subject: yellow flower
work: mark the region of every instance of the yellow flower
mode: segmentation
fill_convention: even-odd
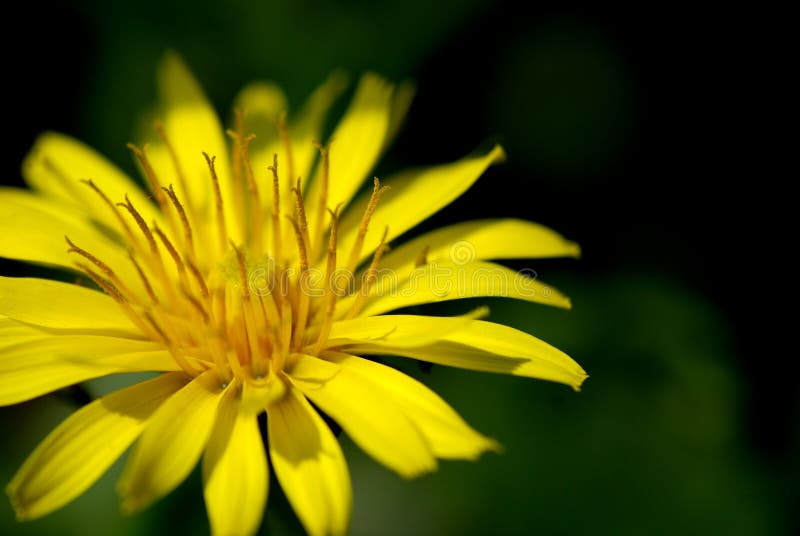
[[[163,107],[149,144],[131,148],[148,186],[147,194],[104,158],[73,139],[53,132],[41,135],[22,169],[31,190],[0,189],[0,256],[75,271],[88,286],[34,278],[0,278],[0,405],[15,404],[88,379],[117,373],[155,371],[162,374],[94,401],[70,416],[39,445],[6,488],[20,519],[38,518],[64,505],[89,488],[128,447],[136,442],[118,486],[124,511],[138,511],[179,486],[201,458],[206,506],[214,534],[252,534],[259,528],[268,493],[267,454],[256,417],[267,411],[267,444],[275,476],[309,534],[343,534],[347,529],[352,500],[348,471],[338,442],[314,406],[333,418],[356,444],[385,466],[408,478],[437,469],[437,459],[473,459],[498,445],[473,429],[437,395],[401,372],[358,355],[397,355],[462,368],[552,380],[578,388],[587,374],[567,355],[526,333],[475,318],[483,312],[454,318],[385,313],[407,306],[466,297],[500,295],[569,308],[565,296],[532,278],[487,261],[494,258],[577,256],[578,246],[543,226],[512,219],[470,221],[424,234],[388,252],[387,244],[457,198],[492,164],[504,158],[501,147],[448,164],[400,173],[358,195],[358,190],[399,127],[414,90],[408,86],[395,87],[375,75],[365,75],[327,147],[316,145],[326,112],[344,87],[340,76],[333,76],[318,89],[290,124],[285,119],[286,100],[278,88],[265,83],[248,86],[237,99],[235,121],[227,135],[195,80],[177,56],[167,55],[158,74]]]

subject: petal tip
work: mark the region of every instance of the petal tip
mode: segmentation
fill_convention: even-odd
[[[489,154],[492,164],[500,164],[505,162],[507,158],[507,154],[501,145],[497,144],[493,148]]]

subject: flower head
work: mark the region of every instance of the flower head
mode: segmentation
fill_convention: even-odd
[[[476,318],[484,311],[453,318],[386,313],[408,306],[466,297],[506,296],[568,308],[566,297],[532,277],[487,261],[493,258],[577,256],[577,246],[540,225],[510,219],[467,222],[424,234],[389,251],[388,243],[457,198],[492,164],[504,158],[501,147],[437,167],[407,171],[358,191],[398,128],[414,91],[408,86],[395,87],[374,74],[362,77],[352,102],[326,146],[318,143],[325,114],[345,85],[336,74],[314,92],[303,110],[289,122],[282,92],[268,83],[249,86],[238,96],[232,128],[225,132],[194,78],[176,56],[168,55],[158,75],[163,107],[149,143],[130,147],[147,186],[145,191],[87,146],[57,133],[41,136],[22,170],[33,191],[0,189],[1,256],[75,271],[83,285],[33,278],[0,278],[0,404],[18,403],[88,379],[124,372],[156,371],[162,374],[89,403],[66,420],[39,445],[10,483],[7,490],[20,518],[37,518],[60,507],[87,490],[128,447],[135,443],[118,487],[125,511],[138,511],[178,486],[202,458],[205,500],[214,534],[248,534],[257,531],[267,499],[268,473],[272,469],[309,534],[343,533],[347,530],[351,499],[349,476],[338,442],[316,408],[328,414],[368,454],[406,478],[434,470],[438,459],[474,459],[498,444],[469,427],[442,399],[415,380],[364,355],[397,355],[463,368],[547,379],[578,387],[587,375],[571,358],[530,335]],[[263,439],[256,417],[267,411],[267,437]]]

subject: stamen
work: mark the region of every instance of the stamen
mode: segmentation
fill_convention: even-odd
[[[133,264],[144,286],[147,293],[151,299],[154,304],[159,304],[159,301],[153,290],[153,289],[149,281],[141,267],[132,252],[129,252],[129,257]]]
[[[180,256],[174,246],[168,238],[155,222],[153,224],[153,230],[162,242],[176,265],[177,271],[182,284],[186,287],[188,286],[186,281],[185,268],[184,264]]]
[[[273,255],[279,266],[281,262],[281,245],[280,206],[280,195],[278,171],[278,157],[277,153],[273,155],[273,165],[268,168],[272,173],[273,177],[273,199],[271,216],[273,233]]]
[[[209,168],[212,182],[216,205],[217,221],[217,226],[219,231],[220,251],[222,254],[227,249],[228,237],[226,227],[223,203],[218,179],[215,168],[215,162],[216,156],[209,157],[208,153],[202,152],[205,158]]]
[[[145,311],[143,314],[144,317],[153,328],[166,346],[173,358],[183,370],[192,376],[197,376],[202,370],[198,368],[187,359],[178,349],[162,328],[149,312]]]
[[[303,197],[300,183],[302,179],[298,178],[296,183],[296,187],[292,188],[292,192],[295,194],[296,202],[296,210],[299,226],[305,245],[307,252],[310,247],[310,240],[308,232],[308,226]]]
[[[306,286],[308,281],[308,260],[304,237],[302,231],[297,222],[293,219],[289,218],[295,232],[296,239],[298,246],[301,272],[299,278],[297,291],[298,295],[297,300],[298,304],[297,309],[296,325],[294,327],[294,335],[292,340],[296,348],[299,347],[308,317],[310,302],[309,290]]]
[[[369,222],[376,208],[381,195],[390,188],[387,186],[381,187],[379,179],[375,176],[373,184],[373,191],[359,226],[357,237],[352,249],[348,265],[348,270],[352,273],[358,264],[359,259],[365,236],[367,232]]]
[[[139,212],[135,208],[126,193],[125,199],[126,203],[117,203],[117,206],[120,206],[126,209],[134,219],[141,231],[144,235],[150,247],[150,249],[154,256],[158,256],[158,249],[154,238],[143,218]]]
[[[186,203],[190,210],[192,209],[192,202],[188,185],[185,174],[173,146],[170,141],[167,135],[163,125],[158,119],[155,123],[155,128],[159,137],[164,144],[167,150],[171,160],[181,188],[186,198]]]
[[[197,267],[191,259],[187,258],[186,263],[195,280],[203,298],[207,299],[209,296],[209,291],[204,278],[201,273]]]
[[[146,145],[141,149],[131,143],[127,144],[127,146],[133,153],[143,168],[145,175],[149,182],[152,194],[156,198],[164,213],[166,213],[166,200],[157,176],[150,163],[146,153],[147,146]]]
[[[345,318],[348,319],[354,318],[362,309],[371,289],[371,287],[377,277],[379,263],[382,256],[389,248],[385,243],[388,235],[388,226],[386,226],[380,244],[374,254],[361,288],[357,294],[352,306]]]
[[[128,224],[122,216],[118,209],[115,205],[99,187],[90,179],[80,181],[88,186],[99,195],[102,200],[109,208],[113,212],[124,232],[134,244],[136,240]]]
[[[88,260],[102,271],[117,288],[121,291],[123,295],[132,296],[131,292],[117,276],[109,266],[92,254],[76,245],[70,240],[68,236],[64,237],[69,246],[68,253],[76,253]]]
[[[341,204],[333,211],[329,211],[331,218],[331,230],[329,239],[327,265],[326,268],[326,277],[328,286],[326,296],[325,307],[325,315],[317,341],[314,347],[314,355],[319,354],[328,338],[332,325],[334,312],[339,289],[337,288],[334,279],[334,273],[336,269],[337,244],[338,230],[338,212],[341,206]]]
[[[183,206],[177,196],[175,192],[172,184],[170,184],[169,188],[162,188],[171,201],[180,218],[184,231],[184,236],[186,244],[186,248],[192,257],[195,255],[192,229]]]

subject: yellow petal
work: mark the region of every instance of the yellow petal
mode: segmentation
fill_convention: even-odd
[[[167,53],[159,66],[158,79],[159,93],[163,109],[162,119],[165,132],[177,156],[189,191],[184,195],[187,205],[195,208],[200,216],[213,214],[214,205],[209,168],[202,154],[204,152],[216,157],[216,170],[227,209],[225,213],[231,238],[237,242],[240,238],[239,221],[232,210],[233,192],[227,143],[220,120],[201,88],[181,58],[176,53]],[[150,152],[152,166],[165,186],[174,181],[175,169],[168,153],[160,143],[153,143]],[[180,184],[176,182],[175,187],[179,188]]]
[[[175,372],[162,375],[156,378],[116,392],[95,401],[73,414],[47,436],[27,459],[8,485],[7,492],[20,519],[32,519],[48,514],[75,499],[93,484],[139,435],[150,417],[164,400],[184,385],[188,379],[183,373]]]
[[[49,280],[30,278],[9,278],[0,276],[0,314],[27,323],[52,328],[78,330],[101,331],[120,336],[134,338],[141,338],[142,334],[131,322],[114,300],[102,293],[75,285]]]
[[[439,458],[474,460],[485,451],[500,449],[496,442],[475,431],[459,416],[457,412],[436,394],[421,383],[397,370],[369,360],[339,352],[329,352],[323,356],[359,377],[360,381],[384,400],[391,400],[424,436],[434,455]]]
[[[127,512],[139,511],[172,490],[185,479],[196,464],[205,447],[217,414],[217,408],[223,392],[216,371],[210,370],[197,377],[165,402],[154,415],[131,454],[118,484],[123,510]]]
[[[374,385],[348,368],[342,367],[336,375],[321,383],[302,380],[294,378],[293,370],[288,370],[293,382],[307,397],[336,421],[359,447],[375,459],[405,478],[412,478],[436,469],[436,459],[420,432],[391,399],[380,395],[380,391],[375,390]],[[299,356],[296,366],[299,377],[312,376],[317,368],[322,375],[331,364],[312,356]]]
[[[452,225],[429,232],[400,245],[383,256],[381,262],[381,267],[392,269],[402,277],[411,272],[423,252],[426,261],[430,263],[451,261],[530,258],[577,257],[581,254],[579,246],[547,227],[531,222],[515,219],[495,219],[493,220],[475,220]]]
[[[78,246],[90,252],[111,267],[119,277],[125,281],[131,281],[135,287],[138,278],[123,246],[113,242],[87,223],[70,214],[57,202],[33,195],[21,189],[9,188],[0,188],[0,228],[4,229],[4,235],[0,245],[0,257],[59,266],[75,271],[75,261],[89,262],[74,253],[68,253],[68,245],[65,240],[66,235]]]
[[[353,319],[334,322],[326,346],[330,348],[350,344],[356,344],[373,341],[392,346],[421,346],[439,340],[444,334],[460,328],[469,323],[474,316],[483,316],[488,310],[480,308],[470,315],[455,317],[436,317],[416,315],[387,315]]]
[[[288,394],[279,402],[268,407],[268,435],[271,459],[274,471],[290,503],[307,532],[312,536],[342,535],[347,532],[352,501],[351,488],[348,470],[340,446],[328,427],[304,397],[290,388]]]
[[[204,497],[213,534],[217,536],[237,536],[255,534],[259,528],[267,500],[269,478],[266,454],[255,413],[241,411],[237,390],[229,389],[223,397],[216,422],[203,458]]]
[[[373,231],[367,234],[362,251],[361,258],[365,258],[378,247],[384,228],[388,228],[387,240],[391,240],[413,227],[449,204],[468,190],[490,165],[500,162],[506,157],[501,146],[496,146],[485,155],[470,156],[453,163],[433,167],[402,172],[389,178],[383,183],[391,188],[382,197],[369,225]],[[360,220],[369,200],[369,195],[363,195],[349,208],[340,228],[340,251],[349,252],[356,239]]]
[[[65,135],[53,132],[47,132],[39,137],[24,162],[22,168],[23,176],[31,187],[61,203],[66,203],[113,229],[118,229],[116,216],[94,191],[80,181],[92,180],[106,195],[113,202],[124,202],[126,194],[147,221],[160,221],[160,213],[137,184],[118,168],[97,152],[80,142]]]
[[[364,181],[380,155],[389,127],[392,108],[393,86],[375,74],[365,74],[361,79],[352,102],[350,106],[331,137],[330,150],[330,181],[328,193],[328,206],[334,207],[341,203],[347,204]],[[320,180],[318,176],[312,185],[312,193],[309,198],[315,200]]]
[[[4,316],[0,315],[0,350],[9,347],[15,346],[23,342],[50,337],[52,334],[45,329],[22,323]]]
[[[548,380],[566,384],[577,390],[588,376],[578,364],[564,353],[534,336],[507,326],[478,320],[471,320],[458,328],[443,334],[439,341],[418,346],[396,345],[377,339],[342,346],[343,351],[353,354],[398,355],[450,366],[486,372],[502,373]],[[432,322],[435,317],[420,317],[427,318]]]
[[[4,348],[0,358],[0,405],[8,405],[31,399],[55,390],[89,379],[116,373],[152,371],[170,371],[179,369],[169,353],[154,342],[103,336],[77,335],[60,335],[26,340]]]
[[[407,280],[398,283],[388,280],[373,286],[377,293],[368,299],[361,314],[365,316],[376,315],[408,306],[467,298],[486,297],[507,297],[569,309],[571,305],[568,298],[555,289],[522,272],[518,272],[497,264],[485,262],[471,262],[465,265],[448,261],[430,264],[413,270]],[[354,298],[349,298],[339,303],[340,314],[344,314]],[[394,273],[388,272],[389,277],[394,277]]]

